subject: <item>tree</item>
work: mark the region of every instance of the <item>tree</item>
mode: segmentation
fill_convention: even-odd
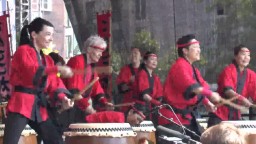
[[[160,49],[160,45],[159,44],[155,39],[151,38],[151,33],[145,30],[141,30],[140,32],[136,33],[134,38],[133,45],[135,47],[139,48],[141,50],[142,54],[146,52],[146,51],[150,51],[154,53],[158,53]]]
[[[119,72],[121,68],[122,65],[123,67],[122,63],[122,60],[120,52],[118,52],[114,50],[112,50],[111,55],[111,63],[113,71],[119,73]]]
[[[168,52],[167,50],[164,55],[162,57],[158,57],[158,61],[157,70],[156,68],[155,72],[160,78],[162,82],[164,82],[171,66],[176,59],[176,52],[175,54],[176,49],[175,47],[171,47]]]

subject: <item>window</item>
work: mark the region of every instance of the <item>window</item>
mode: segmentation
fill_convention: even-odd
[[[44,11],[52,11],[52,0],[41,0],[41,10]]]
[[[38,12],[39,10],[39,1],[37,0],[32,0],[31,3],[31,11],[34,12]]]
[[[72,37],[69,35],[65,37],[65,44],[67,53],[67,57],[69,58],[73,56],[72,42]]]
[[[224,10],[224,9],[223,5],[219,4],[218,4],[216,8],[217,12],[217,15],[225,15]]]
[[[67,18],[67,27],[71,27],[71,23],[69,18]]]
[[[136,14],[136,18],[137,20],[141,20],[146,19],[146,0],[135,0]]]

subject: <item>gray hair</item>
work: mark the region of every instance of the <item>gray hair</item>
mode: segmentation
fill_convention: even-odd
[[[105,40],[101,37],[97,35],[93,35],[89,37],[84,43],[84,47],[82,49],[82,53],[86,53],[86,52],[89,48],[91,46],[99,46],[105,48],[107,47],[107,44]]]
[[[241,131],[241,130],[237,128],[233,125],[225,123],[221,123],[221,124],[216,125],[209,128],[203,133],[200,139],[201,143],[204,144],[246,144],[246,134]]]

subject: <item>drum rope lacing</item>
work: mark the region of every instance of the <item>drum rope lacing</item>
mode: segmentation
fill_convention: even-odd
[[[154,125],[152,124],[140,124],[136,125],[131,127],[154,127]]]
[[[134,130],[130,127],[126,127],[128,128],[71,128],[67,131],[76,132],[111,132],[116,131],[114,132],[118,131],[122,132],[123,131],[132,131]]]

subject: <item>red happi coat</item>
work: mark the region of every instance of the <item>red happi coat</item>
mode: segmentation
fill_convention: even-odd
[[[122,103],[125,103],[134,102],[133,93],[133,87],[135,80],[134,82],[130,82],[132,81],[130,80],[132,76],[136,76],[138,72],[138,70],[137,68],[133,68],[131,64],[124,66],[120,71],[120,72],[117,78],[116,82],[118,86],[119,92],[124,95],[123,96]],[[127,91],[123,91],[122,88],[122,87],[125,83],[129,88]],[[128,108],[129,107],[123,107],[122,106],[121,111],[126,112]]]
[[[89,94],[83,94],[84,98],[76,102],[77,107],[81,109],[82,110],[84,110],[90,105],[89,100],[91,98],[102,103],[104,103],[107,101],[105,97],[104,96],[104,92],[101,86],[99,81],[98,81],[92,86],[91,90],[88,90]],[[83,89],[84,89],[87,84],[85,82],[85,73],[81,73],[73,76],[72,78],[64,79],[64,82],[67,88],[68,89],[69,89],[71,93],[77,93]],[[86,55],[82,54],[71,58],[68,62],[67,65],[73,69],[78,70],[85,70],[85,67],[87,63],[86,60]],[[92,79],[98,76],[96,72],[94,70],[93,74]]]
[[[247,98],[251,97],[254,102],[256,101],[256,97],[255,92],[256,88],[255,86],[256,80],[255,73],[251,70],[252,69],[246,68],[243,73],[239,74],[238,72],[238,69],[236,65],[232,63],[224,68],[224,69],[219,76],[218,83],[218,92],[222,97],[227,98],[224,93],[225,93],[226,90],[231,89],[238,93]],[[230,114],[233,115],[235,114],[234,111],[230,112],[230,109],[226,106],[220,106],[215,113],[217,116],[223,120],[230,120],[229,117]],[[241,85],[242,87],[242,91],[240,92],[239,93],[237,89],[238,79],[238,75],[239,75],[241,76],[245,74],[245,78],[243,84]],[[236,119],[240,119],[240,111],[238,111],[238,117],[236,116],[235,115]],[[230,118],[234,118],[233,116]]]
[[[64,98],[65,94],[59,89],[65,89],[65,87],[60,79],[56,76],[57,72],[57,68],[54,63],[50,56],[43,55],[42,60],[39,59],[39,55],[34,48],[29,45],[23,45],[18,48],[13,57],[11,65],[11,69],[10,82],[14,89],[11,96],[10,100],[8,102],[7,111],[10,112],[18,113],[32,120],[36,120],[39,122],[47,120],[48,116],[47,110],[45,106],[40,105],[37,101],[39,100],[39,87],[42,83],[44,78],[42,77],[44,72],[47,76],[45,83],[41,88],[41,92],[47,93],[51,99],[57,100],[56,99],[60,100]],[[46,94],[44,94],[40,99],[46,98]]]
[[[153,99],[158,100],[163,97],[163,88],[160,79],[157,75],[153,74],[152,73],[153,82],[151,86],[151,84],[149,74],[146,69],[140,69],[136,77],[136,81],[134,85],[134,89],[136,94],[135,95],[137,100],[142,101],[143,101],[143,95],[146,94],[150,95]],[[151,87],[152,86],[154,87]]]
[[[165,102],[169,104],[173,107],[179,110],[187,110],[188,107],[196,105],[198,102],[198,96],[197,96],[192,93],[193,89],[203,86],[204,87],[209,88],[208,84],[207,83],[202,77],[198,69],[193,70],[192,66],[186,59],[182,58],[178,58],[175,63],[171,67],[164,85],[164,89],[163,93]],[[184,117],[180,113],[176,113],[181,123],[186,125],[190,124],[190,120],[192,117],[190,113],[186,114],[184,119]],[[178,123],[178,121],[174,114],[171,110],[167,109],[161,109],[160,112],[165,116],[169,118],[173,118],[174,121]],[[163,125],[164,124],[169,124],[169,121],[168,121],[162,117],[159,117],[159,124]],[[203,98],[204,103],[208,102],[208,98]],[[196,77],[194,73],[194,71],[196,73]]]

